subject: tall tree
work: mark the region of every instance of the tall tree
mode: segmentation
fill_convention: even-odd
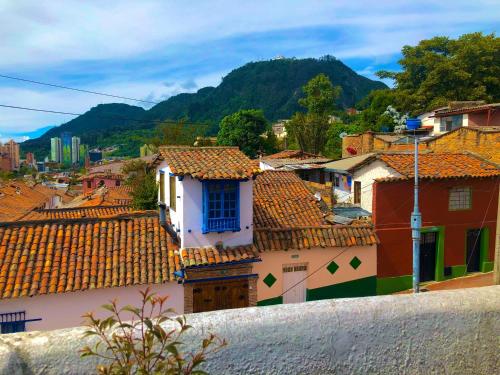
[[[157,126],[155,137],[151,139],[149,143],[155,146],[168,145],[187,145],[192,146],[198,137],[203,137],[206,133],[207,125],[187,123],[185,120],[180,120],[176,122],[168,120]]]
[[[307,110],[307,113],[298,112],[294,114],[289,122],[285,125],[288,135],[294,139],[303,151],[319,154],[323,152],[327,140],[326,133],[330,125],[329,117],[335,109],[335,100],[341,95],[341,90],[340,86],[334,87],[329,79],[326,75],[321,73],[309,81],[303,88],[304,98],[299,99],[299,104]]]
[[[158,185],[156,181],[155,170],[148,167],[148,164],[142,160],[132,160],[125,164],[121,171],[128,176],[126,183],[132,188],[131,194],[132,198],[132,207],[135,209],[145,210],[157,208],[158,194]]]
[[[265,118],[262,110],[250,109],[252,110],[241,110],[223,118],[220,124],[220,129],[217,136],[217,144],[225,146],[238,146],[248,156],[253,158],[266,147],[265,144],[266,139],[262,135],[267,131],[268,123]]]
[[[495,102],[500,101],[500,39],[493,34],[485,35],[481,32],[461,35],[458,39],[451,39],[447,37],[437,37],[427,40],[421,40],[417,46],[404,46],[402,50],[403,57],[399,62],[403,70],[399,72],[379,71],[378,76],[382,78],[392,78],[395,82],[396,108],[405,112],[409,111],[414,114],[435,108],[456,100],[484,100],[488,102]]]

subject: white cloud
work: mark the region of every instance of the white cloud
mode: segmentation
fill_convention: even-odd
[[[55,64],[69,61],[125,58],[166,48],[175,43],[197,43],[241,34],[310,26],[342,26],[357,39],[352,51],[362,53],[367,43],[373,41],[373,37],[380,33],[380,37],[371,46],[375,55],[377,49],[398,51],[404,39],[400,38],[398,44],[387,44],[385,38],[390,33],[411,33],[417,36],[431,34],[435,29],[452,31],[458,24],[479,22],[497,24],[498,2],[486,1],[402,1],[321,1],[317,0],[303,1],[278,0],[274,1],[239,1],[229,0],[184,2],[180,1],[147,0],[139,1],[91,1],[69,0],[62,2],[37,2],[22,0],[0,0],[0,33],[2,40],[0,47],[0,67],[13,68],[35,64]]]
[[[99,0],[32,1],[22,0],[0,0],[0,72],[20,76],[27,76],[22,72],[37,72],[52,71],[51,77],[57,77],[56,70],[70,68],[71,73],[92,76],[95,71],[79,69],[86,63],[96,62],[97,71],[101,67],[98,62],[106,63],[106,72],[100,71],[101,77],[79,88],[156,101],[163,100],[172,95],[219,83],[222,76],[227,73],[226,66],[209,67],[202,72],[186,76],[186,70],[177,76],[175,71],[162,78],[161,59],[156,66],[141,67],[136,61],[137,71],[131,72],[127,62],[147,56],[166,56],[175,62],[175,67],[192,64],[189,58],[179,58],[178,50],[184,49],[182,56],[189,56],[186,50],[199,49],[201,54],[220,55],[221,61],[231,55],[237,62],[245,46],[228,44],[207,52],[203,47],[221,40],[274,31],[283,31],[311,27],[328,27],[337,29],[341,35],[333,41],[309,35],[305,38],[292,38],[269,42],[276,51],[280,49],[298,51],[296,56],[317,56],[330,52],[340,59],[357,58],[372,58],[372,64],[359,72],[372,78],[377,61],[384,63],[406,44],[414,44],[424,38],[440,35],[456,36],[464,32],[498,25],[500,2],[488,0],[469,1],[401,0],[356,1],[348,0],[323,1],[275,0],[236,1],[232,0],[190,1],[142,0],[105,1]],[[0,103],[81,113],[100,103],[117,102],[115,99],[28,85],[16,85],[5,80],[0,80]],[[27,131],[49,124],[59,124],[70,120],[71,116],[39,113],[0,108],[0,133]],[[46,80],[66,84],[64,80],[50,78]],[[43,80],[42,75],[34,73],[28,76]],[[196,64],[201,65],[205,63],[202,56]],[[161,72],[153,78],[155,69]],[[254,43],[267,44],[261,39]],[[261,49],[263,55],[270,50]],[[250,59],[261,59],[260,55]]]
[[[40,86],[24,86],[20,87],[14,86],[0,86],[0,92],[1,104],[74,113],[84,113],[94,106],[106,103],[116,103],[117,99],[80,93],[54,89],[40,89]],[[104,84],[80,88],[141,99],[155,101],[162,101],[173,95],[183,92],[193,92],[204,86],[216,85],[220,82],[221,73],[215,73],[192,80],[189,91],[185,86],[184,81],[171,83],[173,85],[166,86],[158,81],[126,82],[109,82]],[[0,133],[18,133],[22,131],[32,131],[48,124],[63,124],[76,116],[45,113],[0,107]],[[131,105],[143,105],[133,101],[126,101]]]

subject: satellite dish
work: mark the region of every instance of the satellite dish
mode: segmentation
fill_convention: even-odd
[[[348,135],[348,133],[347,132],[343,132],[339,134],[339,136],[341,139]]]

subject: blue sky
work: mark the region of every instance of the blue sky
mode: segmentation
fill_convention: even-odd
[[[404,1],[287,0],[273,1],[169,1],[165,0],[121,1],[91,1],[38,2],[19,0],[0,0],[0,73],[124,96],[159,101],[181,92],[191,92],[208,85],[217,85],[225,74],[247,62],[270,59],[278,55],[301,57],[317,57],[327,54],[334,55],[359,73],[371,78],[378,69],[396,69],[401,47],[437,35],[457,36],[472,31],[496,32],[499,26],[500,2],[488,0],[471,1]],[[108,98],[0,79],[0,104],[14,105],[81,113],[98,104],[117,101]],[[0,108],[0,141],[13,135],[18,139],[39,128],[69,121],[71,116],[39,113]]]

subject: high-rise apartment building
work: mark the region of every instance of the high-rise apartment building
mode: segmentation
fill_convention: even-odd
[[[51,158],[50,158],[52,162],[61,163],[63,162],[63,154],[62,143],[61,138],[57,137],[53,137],[52,139],[51,137]]]
[[[3,145],[0,142],[0,149],[1,169],[11,171],[18,170],[20,166],[20,162],[19,158],[20,152],[19,145],[12,139]]]
[[[71,153],[72,145],[72,136],[70,132],[62,132],[61,134],[62,150],[62,164],[67,167],[72,165],[72,161],[72,151]]]
[[[74,135],[71,139],[71,161],[73,165],[78,164],[80,161],[80,138],[75,136]]]

